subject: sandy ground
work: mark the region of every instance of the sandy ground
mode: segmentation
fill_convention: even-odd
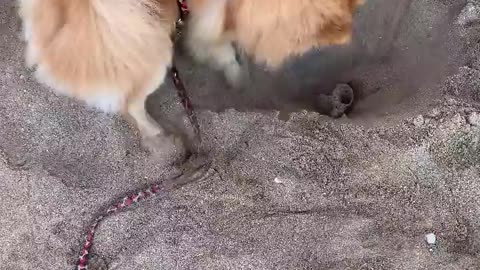
[[[360,59],[376,59],[342,68],[362,94],[362,99],[349,118],[336,120],[311,112],[294,112],[288,121],[279,120],[279,112],[273,109],[258,111],[265,103],[248,100],[263,95],[260,82],[255,90],[242,93],[229,92],[215,73],[182,60],[181,69],[199,111],[204,139],[203,149],[213,161],[214,174],[161,198],[156,198],[106,220],[99,228],[93,253],[112,269],[424,269],[480,269],[480,91],[480,71],[478,28],[480,5],[477,1],[415,1],[409,6],[400,0],[383,9],[381,1],[374,1],[361,11],[358,44],[363,49]],[[140,149],[133,133],[122,119],[100,113],[72,100],[57,96],[35,82],[24,66],[20,28],[13,1],[0,0],[0,198],[0,262],[3,269],[72,269],[82,243],[84,231],[98,211],[123,194],[178,173],[177,169],[151,159]],[[154,115],[177,123],[183,112],[171,85],[167,85],[148,102]],[[429,232],[437,235],[435,245],[426,244],[425,237]],[[451,72],[448,77],[442,72],[448,68]],[[334,63],[341,64],[342,58],[335,58]],[[385,10],[397,10],[391,15]]]

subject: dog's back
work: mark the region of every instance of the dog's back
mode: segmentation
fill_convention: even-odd
[[[351,40],[352,32],[353,15],[357,8],[365,0],[270,0],[266,1],[252,0],[189,0],[192,11],[191,39],[195,42],[209,43],[213,41],[222,42],[229,40],[237,42],[249,55],[254,57],[256,61],[265,63],[271,67],[278,67],[284,60],[293,55],[301,54],[312,48],[330,45],[346,44]],[[190,44],[194,52],[196,44]],[[196,54],[201,56],[201,52]]]
[[[82,99],[108,111],[120,109],[131,96],[157,83],[152,81],[161,70],[171,62],[172,48],[170,34],[178,12],[175,0],[21,0],[20,5],[20,14],[24,22],[25,34],[27,42],[27,63],[37,68],[37,78],[62,93]]]
[[[298,0],[294,1],[282,0],[259,1],[253,0],[237,0],[226,10],[231,10],[227,16],[231,20],[226,22],[225,27],[234,33],[235,39],[248,52],[256,57],[258,61],[263,61],[272,66],[278,65],[290,55],[301,54],[314,47],[343,44],[351,42],[353,14],[360,2],[359,0]]]

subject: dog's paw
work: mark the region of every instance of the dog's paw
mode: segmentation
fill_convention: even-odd
[[[186,149],[183,142],[179,137],[171,135],[170,136],[160,135],[154,136],[148,136],[142,138],[142,144],[143,148],[151,154],[154,158],[163,160],[167,163],[171,164],[183,161],[186,155]]]

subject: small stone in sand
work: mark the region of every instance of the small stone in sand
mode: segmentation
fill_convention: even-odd
[[[436,235],[434,233],[430,233],[425,236],[426,242],[430,245],[434,245],[436,242]]]
[[[417,127],[421,127],[425,122],[424,117],[421,115],[417,116],[413,121],[413,124]]]
[[[480,126],[480,114],[479,114],[475,112],[474,112],[470,114],[467,119],[469,124],[473,126]]]
[[[274,179],[275,184],[276,183],[279,184],[283,184],[283,180],[281,178],[277,177]]]

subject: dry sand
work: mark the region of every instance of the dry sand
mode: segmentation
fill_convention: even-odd
[[[349,75],[363,92],[363,99],[348,119],[333,120],[312,112],[295,112],[288,121],[279,120],[277,110],[259,110],[245,95],[255,99],[255,91],[234,94],[225,88],[214,72],[182,60],[180,68],[198,108],[205,142],[203,148],[213,160],[214,175],[176,191],[163,198],[156,198],[108,219],[99,228],[93,253],[112,269],[396,269],[408,270],[419,269],[480,269],[480,89],[479,27],[480,7],[479,1],[470,1],[467,6],[462,1],[418,0],[392,16],[381,7],[382,1],[372,1],[360,14],[366,36],[358,35],[360,41],[391,39],[387,48],[363,43],[372,55],[382,56]],[[84,232],[96,213],[114,199],[127,192],[175,174],[178,170],[148,157],[139,147],[134,134],[122,119],[97,112],[78,102],[56,95],[36,83],[24,66],[20,27],[13,0],[0,0],[0,206],[0,269],[72,269],[81,246]],[[154,115],[175,122],[183,113],[171,85],[167,85],[148,102]],[[424,237],[433,232],[436,237],[434,245],[428,245]],[[386,25],[396,31],[376,31],[375,25]],[[448,78],[442,73],[448,66],[452,72]],[[438,46],[438,33],[447,46]]]

